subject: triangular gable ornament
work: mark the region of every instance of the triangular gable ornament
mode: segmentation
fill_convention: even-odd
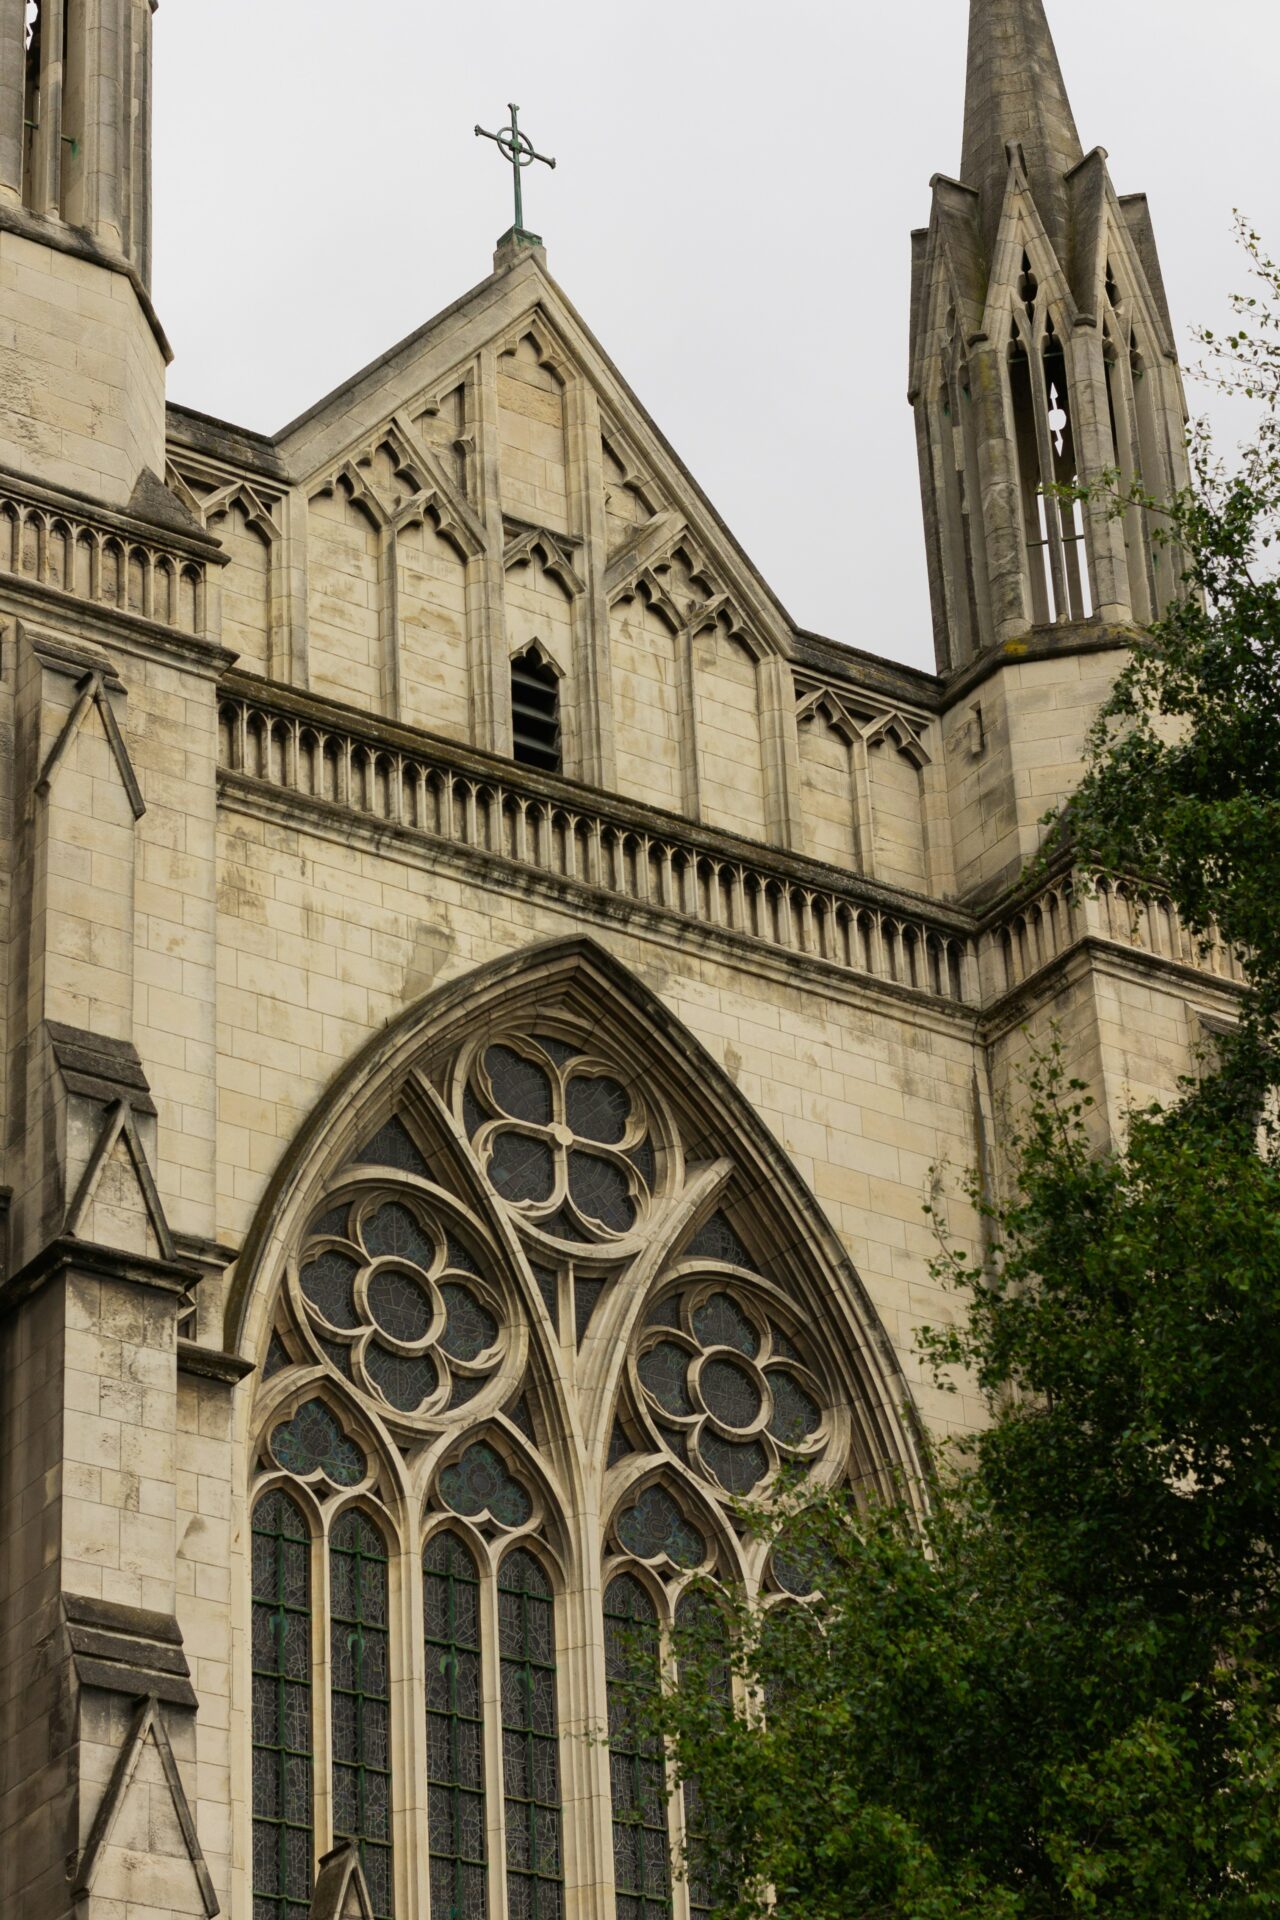
[[[309,1912],[309,1920],[375,1920],[372,1902],[360,1862],[357,1843],[349,1840],[340,1843],[320,1860]]]

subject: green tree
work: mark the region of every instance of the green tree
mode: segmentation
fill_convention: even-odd
[[[702,1860],[714,1863],[718,1911],[746,1919],[773,1904],[787,1920],[1075,1920],[1249,1920],[1280,1909],[1280,1154],[1266,1119],[1280,1079],[1280,591],[1268,562],[1280,515],[1280,275],[1246,231],[1262,291],[1238,302],[1236,334],[1207,344],[1227,382],[1250,389],[1263,408],[1261,430],[1236,471],[1223,472],[1197,437],[1194,489],[1159,512],[1186,565],[1186,592],[1137,647],[1095,732],[1085,782],[1051,838],[1069,837],[1083,864],[1168,893],[1193,931],[1217,929],[1246,956],[1243,1038],[1173,1106],[1132,1115],[1123,1145],[1097,1152],[1088,1131],[1089,1098],[1052,1053],[1035,1067],[1007,1199],[998,1207],[974,1189],[990,1235],[978,1260],[942,1241],[936,1268],[964,1298],[962,1325],[923,1336],[937,1368],[969,1367],[987,1396],[991,1424],[962,1450],[942,1453],[925,1524],[889,1504],[862,1510],[797,1488],[752,1523],[770,1536],[786,1587],[820,1592],[763,1613],[730,1596],[678,1645],[680,1683],[652,1706],[679,1775],[695,1786]],[[725,1611],[739,1707],[710,1681],[725,1662]]]

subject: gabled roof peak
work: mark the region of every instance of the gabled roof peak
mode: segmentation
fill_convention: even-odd
[[[981,194],[983,228],[990,247],[1008,179],[1010,145],[1020,145],[1029,184],[1052,243],[1061,246],[1066,210],[1065,175],[1083,160],[1083,151],[1042,0],[971,0],[963,151],[961,177]]]

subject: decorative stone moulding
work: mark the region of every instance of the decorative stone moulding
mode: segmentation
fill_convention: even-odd
[[[207,567],[213,556],[195,527],[190,543],[165,542],[126,516],[111,515],[96,507],[90,512],[78,504],[0,477],[0,585],[9,580],[57,590],[82,602],[130,614],[196,638],[207,633]]]

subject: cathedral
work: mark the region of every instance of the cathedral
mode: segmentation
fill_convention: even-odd
[[[796,627],[550,271],[543,244],[516,219],[482,281],[274,435],[165,403],[168,341],[149,294],[152,0],[0,0],[0,1020],[0,1914],[39,1920],[698,1920],[711,1898],[679,1865],[688,1809],[629,1727],[629,1690],[656,1685],[697,1575],[785,1607],[804,1580],[746,1527],[742,1508],[791,1465],[854,1495],[920,1485],[927,1441],[981,1421],[976,1391],[937,1392],[915,1354],[916,1329],[955,1310],[930,1279],[932,1194],[963,1244],[978,1232],[959,1176],[976,1165],[998,1192],[1027,1052],[1057,1031],[1107,1130],[1132,1100],[1169,1095],[1240,993],[1230,955],[1195,944],[1170,909],[1025,865],[1081,771],[1085,736],[1133,637],[1178,588],[1179,564],[1135,504],[1118,518],[1050,490],[1113,469],[1161,497],[1186,480],[1183,392],[1147,200],[1115,191],[1103,148],[1083,150],[1041,0],[972,0],[962,150],[913,239],[908,384],[917,442],[937,672],[917,671]]]

